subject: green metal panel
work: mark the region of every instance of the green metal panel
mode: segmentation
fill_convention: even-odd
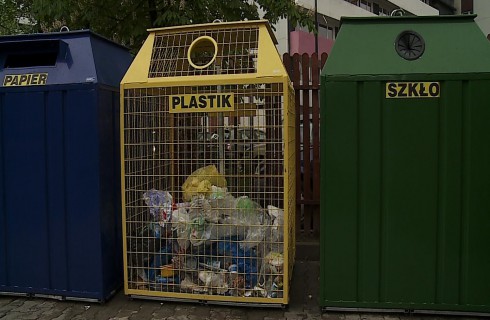
[[[474,65],[482,64],[481,73],[468,69],[468,74],[458,72],[463,63],[441,73],[422,74],[416,65],[417,74],[406,71],[404,61],[392,65],[391,74],[381,66],[378,73],[371,74],[337,71],[351,69],[346,57],[332,55],[322,77],[321,176],[321,306],[343,308],[378,308],[467,312],[490,312],[490,256],[487,249],[490,244],[490,140],[490,107],[490,78],[480,53],[472,48],[490,47],[482,34],[471,49]],[[387,99],[385,90],[386,82],[423,81],[440,81],[440,98]],[[351,34],[377,24],[380,33],[388,33],[388,29],[397,29],[394,35],[406,28],[404,19],[392,19],[401,23],[385,23],[386,19],[356,20],[352,30],[343,29],[334,50],[346,52],[356,44],[341,39],[350,39]],[[427,30],[418,32],[423,36],[428,32],[441,33],[449,19],[410,19],[413,29],[421,22]],[[389,43],[376,42],[365,54],[377,60],[376,53],[388,45],[399,60],[403,60],[393,50],[393,40]],[[425,40],[428,47],[446,46],[445,39],[431,41]],[[459,33],[458,27],[469,23],[465,19],[457,20],[450,32]],[[439,69],[438,61],[433,59],[433,70]]]

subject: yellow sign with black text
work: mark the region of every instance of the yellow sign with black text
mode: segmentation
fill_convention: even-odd
[[[440,88],[440,82],[387,82],[386,85],[386,98],[439,98],[441,89]]]
[[[208,112],[227,112],[234,111],[234,93],[206,93],[204,94],[195,94],[173,95],[169,96],[170,113],[185,113]]]
[[[21,74],[5,75],[3,83],[3,87],[16,86],[25,86],[42,85],[46,85],[47,81],[48,73],[33,73],[31,74]]]

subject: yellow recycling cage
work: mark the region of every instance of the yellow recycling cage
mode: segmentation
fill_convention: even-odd
[[[287,304],[295,252],[295,140],[294,92],[275,45],[276,41],[267,21],[255,21],[209,24],[153,29],[121,83],[121,123],[123,172],[122,177],[125,285],[125,294],[135,297],[253,305],[257,304],[282,306]]]

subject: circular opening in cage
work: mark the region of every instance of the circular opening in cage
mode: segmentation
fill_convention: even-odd
[[[203,69],[209,67],[213,63],[216,58],[217,54],[217,42],[212,38],[208,36],[201,36],[193,41],[188,50],[187,58],[191,66],[197,69]]]

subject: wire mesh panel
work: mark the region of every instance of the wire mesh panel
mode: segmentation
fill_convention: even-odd
[[[149,78],[159,77],[180,76],[201,75],[224,74],[238,74],[253,73],[257,72],[256,65],[256,60],[258,53],[258,36],[259,32],[257,27],[241,27],[239,28],[226,28],[214,30],[197,30],[193,32],[183,33],[176,31],[172,33],[156,35],[152,55],[149,74]],[[192,67],[187,58],[187,50],[193,41],[204,36],[209,36],[217,41],[217,52],[213,67],[202,69],[197,69]],[[206,59],[205,54],[197,59]]]
[[[124,173],[123,178],[125,250],[125,292],[130,295],[229,302],[261,303],[283,305],[289,302],[289,285],[294,259],[294,220],[295,157],[294,95],[283,66],[264,22],[231,24],[222,27],[215,24],[189,28],[182,30],[173,28],[155,34],[142,50],[148,64],[137,57],[135,66],[123,82],[123,147]]]

